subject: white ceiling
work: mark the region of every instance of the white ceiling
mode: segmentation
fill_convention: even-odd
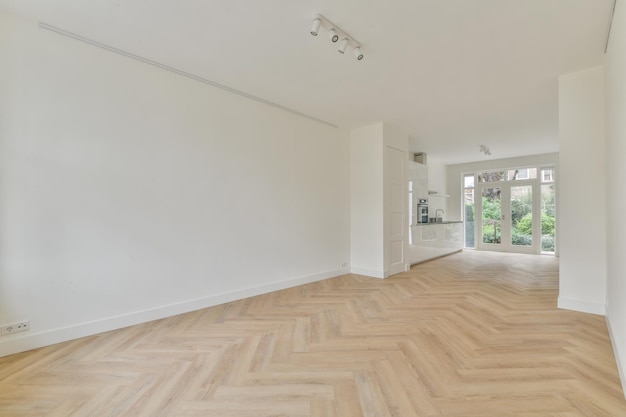
[[[233,88],[348,129],[382,121],[402,125],[410,134],[412,151],[422,151],[442,163],[457,163],[558,151],[558,75],[601,65],[613,0],[204,0],[0,0],[0,8],[56,27]],[[351,50],[341,56],[323,29],[317,38],[309,34],[313,16],[319,12],[360,41],[366,59],[357,62]],[[480,143],[491,148],[491,157],[478,152]]]

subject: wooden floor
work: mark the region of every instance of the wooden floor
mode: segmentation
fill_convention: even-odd
[[[0,359],[0,416],[90,416],[238,416],[338,416],[404,416],[525,417],[626,416],[626,409],[604,317],[556,309],[558,262],[554,257],[466,251],[413,267],[410,272],[381,280],[349,275],[11,356]]]

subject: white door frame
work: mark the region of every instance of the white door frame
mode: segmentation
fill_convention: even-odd
[[[384,205],[385,221],[384,227],[385,245],[384,249],[385,271],[386,276],[397,274],[405,271],[407,267],[408,237],[407,218],[408,204],[407,169],[408,159],[404,150],[387,145],[384,149]]]
[[[541,247],[541,206],[540,185],[538,180],[518,180],[516,181],[505,181],[478,183],[475,187],[475,245],[476,249],[481,250],[522,253],[539,254]],[[532,211],[533,215],[532,238],[532,245],[528,246],[511,245],[511,233],[512,229],[511,220],[511,188],[517,186],[532,186]],[[501,188],[501,211],[502,215],[501,226],[501,243],[497,244],[483,243],[482,192],[488,188]]]

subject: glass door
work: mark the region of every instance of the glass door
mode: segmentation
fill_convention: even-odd
[[[479,230],[480,241],[482,244],[480,246],[484,248],[495,245],[500,246],[502,243],[502,187],[488,187],[482,188],[481,197],[481,226]]]
[[[535,184],[524,181],[518,181],[514,183],[501,182],[495,186],[487,184],[478,184],[477,193],[481,198],[475,200],[476,215],[480,220],[477,225],[478,242],[477,249],[526,253],[538,253],[538,247],[539,225],[532,213],[537,211],[535,207],[538,203],[533,199]]]
[[[515,185],[510,187],[510,213],[508,225],[510,232],[510,246],[517,247],[518,251],[525,251],[521,249],[533,248],[534,244],[534,237],[533,231],[534,227],[533,220],[533,185]]]

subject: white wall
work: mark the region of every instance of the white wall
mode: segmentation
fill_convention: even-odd
[[[444,210],[444,220],[460,220],[460,217],[450,217],[450,213],[448,211],[448,206],[449,198],[443,197],[448,194],[447,187],[447,166],[433,158],[429,158],[427,162],[428,169],[429,191],[435,191],[438,193],[429,196],[429,217],[435,217],[437,210],[440,209]]]
[[[350,134],[351,216],[351,272],[374,277],[384,278],[384,245],[383,241],[384,229],[383,204],[383,122],[352,130]]]
[[[606,220],[607,230],[607,317],[623,385],[626,386],[626,231],[625,215],[626,211],[626,166],[623,159],[626,154],[626,96],[626,2],[617,2],[605,64],[605,78],[607,119],[606,130],[606,148],[607,216]]]
[[[559,80],[559,158],[560,162],[558,204],[560,263],[559,307],[604,315],[606,299],[606,197],[604,107],[604,77],[602,67],[591,69],[561,76]]]
[[[31,331],[0,338],[0,355],[115,328],[344,273],[339,264],[350,259],[349,142],[347,133],[224,91],[37,28],[36,23],[0,13],[0,289],[0,324],[31,319]]]
[[[355,129],[350,132],[351,217],[351,273],[380,278],[385,278],[395,271],[389,271],[390,259],[390,218],[389,207],[390,198],[389,182],[385,183],[385,149],[390,146],[404,153],[403,162],[407,160],[408,142],[408,135],[397,127],[382,122]],[[408,247],[408,232],[403,243],[405,255]],[[402,198],[405,202],[404,207],[407,211],[406,196],[406,186]],[[405,181],[408,186],[405,172]],[[406,212],[402,214],[406,217]]]

